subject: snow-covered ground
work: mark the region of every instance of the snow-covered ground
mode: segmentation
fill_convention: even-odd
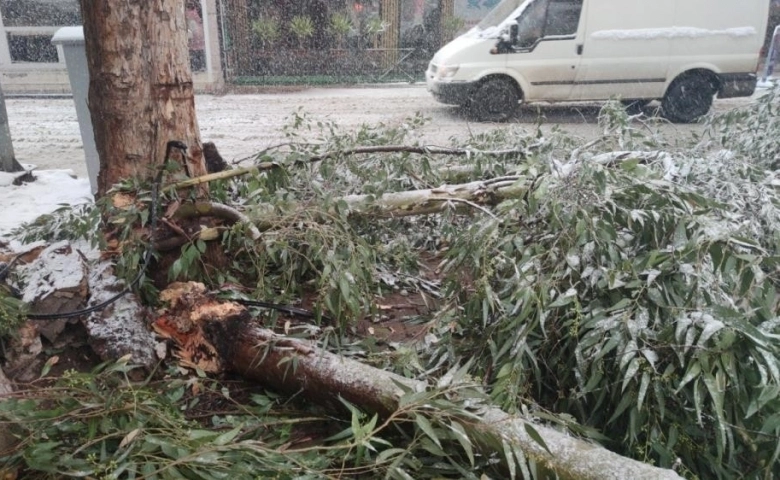
[[[532,129],[540,117],[547,127],[559,125],[585,141],[601,134],[597,123],[598,105],[531,105],[523,107],[516,122],[496,125],[470,122],[459,109],[437,103],[421,85],[364,88],[315,88],[283,93],[214,96],[204,95],[196,97],[196,107],[203,141],[214,141],[223,157],[228,161],[244,158],[266,148],[286,141],[283,129],[295,112],[304,112],[313,120],[332,121],[346,129],[355,128],[362,124],[400,125],[418,112],[431,120],[418,131],[418,141],[433,145],[448,145],[451,138],[467,139],[470,135],[497,128],[527,127]],[[83,151],[73,99],[19,98],[6,101],[15,154],[20,163],[35,164],[38,181],[18,186],[11,185],[8,177],[0,177],[0,236],[7,234],[11,229],[57,208],[60,204],[81,202],[91,197]],[[684,136],[701,129],[696,125],[665,125],[660,126],[672,136]],[[721,111],[745,104],[748,99],[732,99],[715,102],[715,109]]]
[[[91,191],[88,179],[84,177],[76,178],[71,170],[43,170],[35,173],[36,181],[16,186],[12,184],[11,175],[0,172],[0,204],[2,211],[0,218],[0,238],[21,224],[35,220],[40,215],[52,212],[64,204],[77,204],[92,201]]]

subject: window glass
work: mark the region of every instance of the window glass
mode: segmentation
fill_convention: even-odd
[[[33,26],[76,26],[82,24],[78,0],[0,0],[0,12],[3,18],[3,22],[6,27]]]
[[[464,18],[468,23],[470,19],[468,14],[460,12],[469,9],[477,15],[481,15],[482,21],[478,20],[478,27],[482,30],[499,25],[503,21],[526,0],[502,0],[498,4],[493,0],[456,0],[455,6],[457,15],[461,18]],[[467,8],[461,7],[460,11],[458,9],[459,4],[466,2]]]
[[[547,12],[544,33],[545,36],[563,36],[576,34],[578,26],[583,3],[582,0],[551,0]]]
[[[518,28],[518,34],[517,45],[520,47],[529,47],[542,37],[543,29],[545,25],[545,16],[549,0],[537,0],[526,8],[517,20]]]
[[[7,36],[9,49],[12,62],[17,63],[25,63],[29,62],[44,63],[54,63],[58,62],[58,57],[56,48],[51,42],[52,34],[42,35],[20,35],[9,33]]]

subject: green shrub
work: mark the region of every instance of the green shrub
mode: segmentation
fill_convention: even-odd
[[[314,32],[314,24],[311,18],[306,16],[297,15],[293,17],[289,24],[290,30],[297,39],[300,48],[304,48],[304,42],[313,36]]]
[[[343,47],[347,35],[349,34],[353,27],[352,21],[349,15],[343,12],[341,13],[335,13],[330,17],[329,30],[336,39],[339,47]]]
[[[260,42],[263,48],[267,48],[273,45],[278,39],[280,35],[279,25],[277,21],[271,18],[261,18],[252,22],[252,29],[255,35]]]

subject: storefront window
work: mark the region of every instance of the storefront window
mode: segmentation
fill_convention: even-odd
[[[29,62],[42,63],[58,63],[58,56],[56,48],[51,42],[52,34],[40,35],[22,35],[8,32],[7,36],[9,49],[12,62],[17,63],[25,63]]]
[[[49,26],[68,26],[81,25],[81,18],[78,0],[0,0],[0,9],[5,27],[26,27]]]

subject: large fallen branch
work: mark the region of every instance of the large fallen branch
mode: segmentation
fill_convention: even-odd
[[[249,314],[242,306],[232,303],[221,303],[207,296],[203,285],[192,283],[171,285],[160,297],[170,304],[161,314],[155,325],[158,332],[175,340],[182,348],[177,354],[185,364],[193,364],[210,371],[228,368],[273,389],[290,393],[298,393],[321,405],[338,408],[342,398],[369,412],[387,416],[396,410],[404,393],[402,385],[412,391],[423,391],[428,387],[425,383],[408,379],[319,349],[308,342],[279,335],[269,330],[253,326]],[[494,407],[487,407],[478,413],[479,422],[470,421],[472,432],[481,438],[478,446],[510,444],[536,463],[538,467],[549,470],[566,479],[680,479],[676,473],[617,455],[600,446],[570,436],[542,425],[534,424],[533,428],[541,437],[549,451],[531,437],[526,429],[527,420],[518,416],[512,416]]]
[[[481,150],[466,148],[443,147],[428,145],[419,146],[391,145],[359,147],[350,149],[327,152],[320,155],[315,155],[303,160],[296,161],[294,165],[305,165],[343,156],[350,156],[358,154],[383,153],[412,153],[416,154],[462,156],[470,157],[480,155],[494,157],[501,157],[511,155],[526,159],[530,151],[538,149],[541,144],[535,144],[524,148],[517,148],[494,150]],[[165,187],[162,191],[166,192],[199,185],[217,180],[222,180],[239,176],[282,168],[281,164],[274,162],[262,162],[251,166],[222,171],[188,179]]]
[[[380,217],[395,217],[439,213],[451,208],[466,205],[473,207],[484,205],[494,205],[505,199],[521,197],[527,190],[527,185],[522,181],[526,177],[516,176],[506,176],[497,178],[454,185],[445,185],[436,188],[399,192],[387,193],[378,197],[371,195],[351,195],[341,198],[355,213],[367,213]]]
[[[496,157],[511,155],[526,158],[531,150],[537,149],[540,145],[532,145],[528,147],[496,150],[479,150],[471,148],[462,148],[444,147],[428,145],[416,146],[394,145],[381,145],[379,146],[368,146],[329,152],[311,157],[297,163],[308,163],[321,161],[332,158],[343,156],[350,156],[358,154],[385,153],[410,153],[426,155],[440,155],[463,156],[469,157],[479,155],[491,156]]]

